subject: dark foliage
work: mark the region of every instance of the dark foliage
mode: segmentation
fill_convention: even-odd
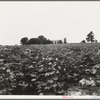
[[[72,45],[74,46],[58,46],[60,45],[56,46],[41,45],[37,46],[28,46],[30,47],[25,46],[17,47],[19,46],[11,47],[7,46],[0,50],[0,94],[7,95],[11,94],[18,95],[37,95],[41,94],[46,95],[63,95],[67,94],[67,91],[68,87],[72,86],[79,83],[79,79],[80,80],[83,78],[87,78],[91,76],[92,77],[97,81],[100,77],[99,72],[100,74],[100,54],[98,51],[98,50],[100,47],[99,45],[97,49],[97,46],[95,45],[90,46],[84,45],[78,46]],[[98,69],[94,74],[93,70],[96,66]],[[100,85],[98,82],[99,85],[98,86]]]

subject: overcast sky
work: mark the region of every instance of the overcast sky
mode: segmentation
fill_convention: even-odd
[[[66,37],[68,42],[79,42],[84,39],[85,39],[87,34],[91,31],[93,31],[97,40],[100,41],[100,1],[94,1],[70,1],[72,2],[66,1],[46,1],[48,2],[42,1],[35,1],[31,2],[25,1],[21,2],[15,1],[17,2],[5,1],[6,2],[0,1],[0,44],[5,45],[20,44],[20,40],[22,37],[26,37],[30,38],[34,37],[38,37],[39,35],[43,35],[47,38],[53,40],[62,39]]]

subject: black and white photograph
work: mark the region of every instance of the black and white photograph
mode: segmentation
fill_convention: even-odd
[[[72,98],[78,96],[82,96],[86,97],[87,96],[96,97],[100,96],[100,1],[0,1],[0,96],[10,95],[13,96],[19,95],[20,96],[24,95],[27,96],[62,96],[62,98],[68,98],[67,96],[71,96],[69,98]]]

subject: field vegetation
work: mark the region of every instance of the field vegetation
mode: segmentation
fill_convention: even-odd
[[[0,94],[3,95],[71,95],[71,91],[77,93],[75,92],[82,93],[79,95],[100,95],[100,48],[100,44],[98,43],[75,43],[73,44],[63,44],[35,45],[30,45],[10,46],[1,46],[0,49]]]

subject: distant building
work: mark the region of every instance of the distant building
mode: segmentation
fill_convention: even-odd
[[[53,44],[57,44],[57,41],[56,40],[52,40],[53,42]]]
[[[53,44],[58,44],[59,40],[52,40],[53,42]]]

